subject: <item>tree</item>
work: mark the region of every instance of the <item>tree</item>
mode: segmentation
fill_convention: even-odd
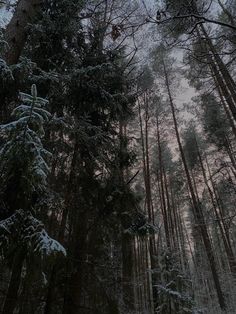
[[[61,254],[65,256],[65,249],[56,241],[49,237],[40,221],[34,218],[31,213],[36,198],[45,190],[47,175],[49,168],[46,161],[49,153],[43,146],[41,139],[44,135],[44,124],[50,120],[50,113],[43,108],[47,103],[44,99],[37,97],[37,90],[35,85],[32,85],[31,95],[21,93],[21,104],[15,108],[12,114],[15,120],[7,124],[1,126],[1,135],[3,143],[0,154],[1,164],[1,180],[3,188],[1,192],[1,200],[5,207],[5,215],[10,217],[0,222],[1,246],[1,250],[5,257],[10,258],[12,265],[12,272],[8,290],[3,307],[3,313],[13,313],[17,303],[18,292],[21,281],[21,274],[24,261],[27,256],[34,256],[44,257]]]
[[[164,75],[165,83],[173,120],[176,137],[180,154],[185,172],[186,177],[188,186],[189,189],[194,210],[194,217],[197,225],[199,225],[199,231],[201,235],[205,248],[209,264],[211,269],[212,275],[217,293],[219,303],[222,310],[224,310],[226,306],[217,271],[215,259],[214,254],[209,235],[205,222],[205,221],[201,206],[194,190],[194,186],[189,169],[187,163],[186,156],[185,156],[179,132],[178,122],[177,121],[176,112],[170,87],[169,74],[168,70],[171,63],[169,60],[168,65],[168,69],[165,60],[163,47],[161,52],[162,60],[162,68]],[[154,62],[154,66],[156,65]]]
[[[191,295],[187,292],[190,290],[191,282],[180,272],[178,267],[178,263],[173,253],[167,249],[168,250],[163,250],[159,256],[159,268],[158,272],[160,279],[155,287],[158,292],[158,298],[156,306],[155,313],[192,313],[194,304]]]
[[[18,0],[16,9],[10,22],[7,26],[5,33],[5,39],[7,43],[7,46],[4,58],[8,65],[17,63],[24,47],[26,41],[27,35],[27,30],[28,24],[34,20],[38,16],[40,9],[41,3],[37,0],[32,1],[28,0]]]

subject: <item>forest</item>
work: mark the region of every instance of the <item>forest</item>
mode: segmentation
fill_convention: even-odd
[[[0,314],[236,314],[236,67],[236,0],[0,0]]]

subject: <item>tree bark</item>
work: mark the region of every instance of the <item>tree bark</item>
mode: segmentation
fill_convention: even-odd
[[[200,25],[203,35],[205,36],[204,38],[210,51],[211,51],[215,61],[222,76],[223,80],[224,80],[229,91],[233,99],[235,104],[236,104],[236,84],[234,80],[228,70],[226,66],[217,52],[211,39],[208,35],[203,25],[202,24]]]
[[[159,167],[159,171],[157,177],[157,178],[160,183],[159,182],[160,188],[159,186],[160,194],[161,206],[161,210],[163,218],[165,234],[166,239],[167,247],[171,248],[170,237],[169,228],[167,216],[166,202],[165,197],[164,183],[163,176],[163,168],[162,155],[161,142],[160,133],[159,118],[160,117],[156,116],[156,123],[157,139],[158,153]]]
[[[25,257],[25,253],[24,250],[20,249],[20,250],[16,252],[13,263],[11,276],[10,281],[8,288],[7,293],[2,310],[1,314],[13,314],[17,304],[18,298],[18,293],[21,281],[21,274],[24,261]]]
[[[202,158],[197,142],[196,143],[198,153],[198,157],[199,159],[202,172],[204,180],[204,182],[208,190],[212,204],[216,217],[219,228],[221,233],[221,237],[224,245],[225,251],[227,256],[230,269],[233,275],[236,276],[236,260],[234,254],[230,245],[230,243],[228,243],[223,227],[221,223],[221,219],[217,209],[217,205],[215,201],[213,193],[208,183],[207,177]]]
[[[194,208],[194,214],[195,220],[198,226],[200,233],[202,237],[207,256],[208,260],[210,266],[215,287],[217,293],[218,299],[219,304],[222,310],[226,310],[226,305],[223,293],[221,287],[219,277],[217,271],[215,259],[214,254],[209,235],[207,230],[203,213],[195,194],[193,185],[185,156],[180,138],[177,120],[176,117],[174,105],[170,89],[169,80],[164,59],[163,62],[163,66],[167,90],[170,104],[174,125],[176,136],[181,157],[183,164],[188,185],[192,201]]]
[[[70,167],[70,171],[67,185],[65,199],[65,206],[63,210],[62,215],[59,232],[58,238],[59,240],[59,242],[63,242],[64,240],[65,233],[68,215],[69,213],[69,209],[71,202],[72,195],[72,191],[73,183],[76,171],[75,169],[77,164],[78,153],[79,147],[78,139],[76,137],[75,141],[73,154],[71,163]]]
[[[31,23],[40,11],[40,6],[43,1],[37,0],[19,0],[15,11],[11,20],[6,28],[5,35],[5,39],[8,45],[4,58],[8,65],[16,64],[18,61],[26,42],[27,36],[27,27],[29,23]]]

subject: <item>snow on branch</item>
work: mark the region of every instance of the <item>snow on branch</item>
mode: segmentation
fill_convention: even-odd
[[[20,209],[8,218],[0,222],[0,251],[3,256],[13,245],[21,246],[27,248],[27,253],[32,254],[38,256],[42,259],[62,257],[66,257],[66,251],[64,247],[57,241],[50,237],[46,231],[43,224],[38,220],[29,212]]]

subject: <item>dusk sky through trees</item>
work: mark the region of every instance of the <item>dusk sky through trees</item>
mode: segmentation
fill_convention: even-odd
[[[236,314],[236,125],[236,0],[1,0],[0,5],[0,314]]]

